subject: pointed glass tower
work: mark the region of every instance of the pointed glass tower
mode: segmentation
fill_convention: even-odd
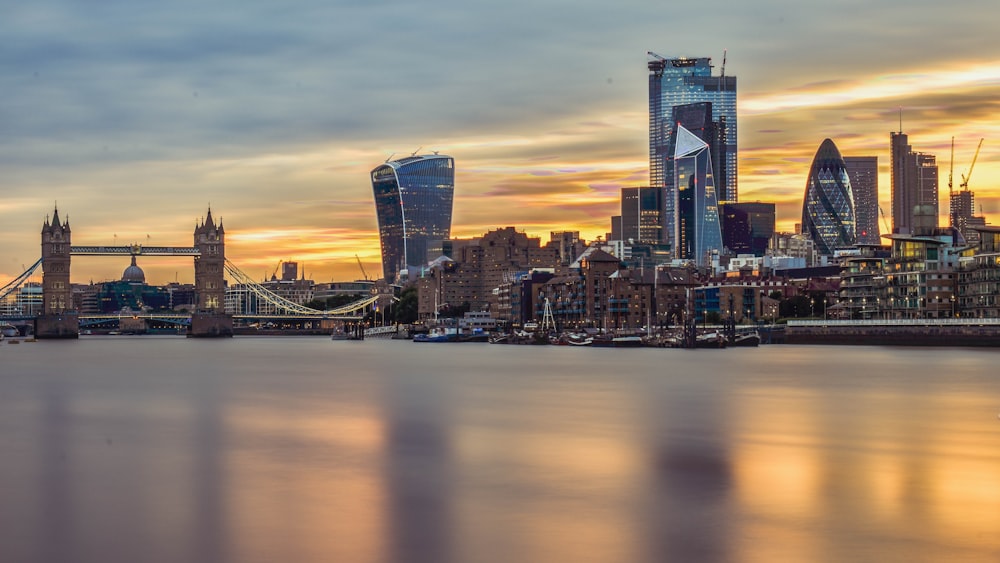
[[[709,144],[678,123],[675,133],[674,175],[676,190],[672,195],[675,212],[671,217],[675,257],[692,260],[699,266],[710,265],[710,254],[714,251],[721,251],[723,247],[718,207],[718,201]]]

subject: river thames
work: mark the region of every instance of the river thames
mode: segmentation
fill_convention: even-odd
[[[207,340],[151,337],[84,337],[77,341],[0,343],[0,561],[21,562],[552,562],[999,561],[1000,552],[1000,349],[784,346],[720,350],[625,349],[415,343],[404,341],[337,342],[317,337],[247,337]]]

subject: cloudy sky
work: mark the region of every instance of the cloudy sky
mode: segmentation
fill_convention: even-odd
[[[495,227],[514,226],[546,241],[551,230],[577,229],[589,240],[608,231],[620,187],[645,185],[648,177],[646,51],[668,56],[711,56],[717,65],[728,50],[726,73],[738,77],[740,200],[777,201],[779,227],[790,231],[798,219],[809,162],[823,139],[830,136],[845,155],[879,155],[881,204],[889,212],[888,133],[902,125],[915,149],[937,154],[946,199],[950,138],[955,137],[955,185],[967,170],[980,137],[986,138],[970,184],[990,223],[1000,222],[1000,46],[994,0],[904,1],[841,0],[816,4],[790,0],[726,1],[703,5],[645,1],[543,0],[403,2],[381,1],[190,1],[0,2],[0,283],[16,275],[40,256],[38,231],[55,204],[71,221],[74,244],[192,245],[192,230],[209,206],[227,229],[227,256],[253,277],[269,276],[281,260],[298,261],[315,281],[358,279],[357,253],[371,275],[380,273],[377,229],[368,172],[392,155],[437,151],[457,158],[454,236],[475,236]],[[192,281],[191,259],[139,258],[150,282]],[[116,279],[128,264],[120,258],[75,258],[72,281]]]

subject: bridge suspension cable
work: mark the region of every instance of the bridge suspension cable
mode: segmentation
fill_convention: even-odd
[[[377,295],[369,297],[332,309],[322,311],[304,306],[284,298],[270,291],[255,281],[236,266],[230,260],[226,259],[225,270],[236,282],[242,285],[251,293],[259,299],[288,314],[312,316],[339,316],[363,310],[371,306],[380,299]]]
[[[35,271],[42,263],[42,258],[39,258],[35,263],[21,274],[0,288],[0,301],[4,300],[9,294],[16,290],[26,281],[32,276]]]

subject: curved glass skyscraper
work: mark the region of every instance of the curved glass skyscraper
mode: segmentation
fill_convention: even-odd
[[[845,162],[832,139],[825,139],[815,155],[809,174],[803,203],[802,220],[802,232],[806,234],[814,241],[817,251],[823,255],[832,255],[836,248],[853,246],[856,241],[854,202],[852,189]]]
[[[384,279],[391,282],[396,280],[399,272],[404,269],[418,269],[427,263],[429,250],[439,253],[442,241],[450,237],[454,190],[454,159],[448,156],[436,155],[412,156],[385,163],[372,170],[371,177],[379,228]]]

